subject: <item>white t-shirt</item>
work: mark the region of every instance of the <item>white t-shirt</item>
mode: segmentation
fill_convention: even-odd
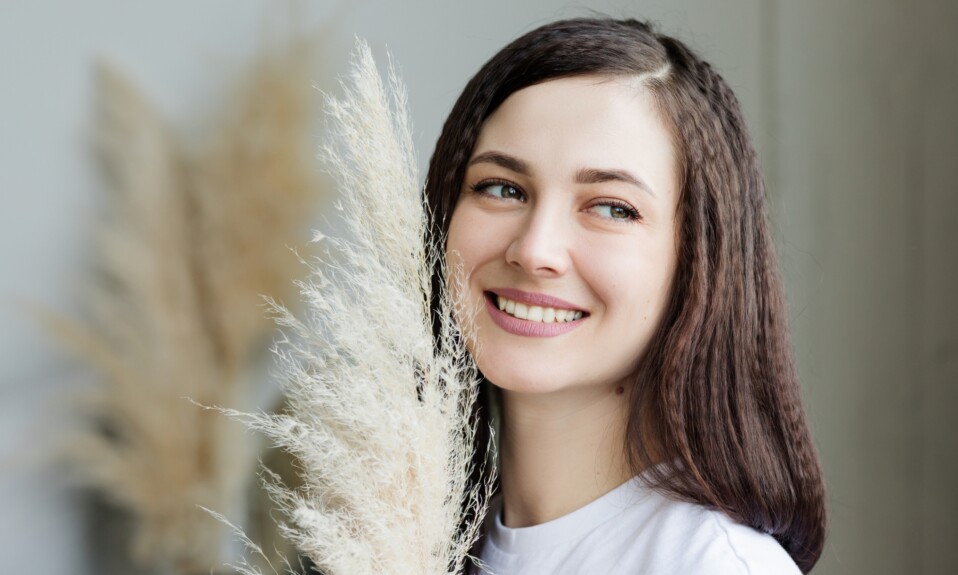
[[[613,575],[800,575],[800,571],[785,550],[771,536],[735,522],[723,513],[694,504],[672,500],[649,488],[637,477],[579,509],[549,522],[525,528],[507,528],[501,522],[501,496],[492,499],[486,525],[486,533],[480,557],[485,566],[481,573],[499,575]]]

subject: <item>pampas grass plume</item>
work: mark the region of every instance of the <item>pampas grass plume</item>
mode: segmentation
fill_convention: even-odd
[[[57,336],[102,374],[102,381],[79,397],[86,425],[69,439],[64,451],[77,477],[133,518],[132,551],[139,563],[171,573],[200,573],[233,558],[223,555],[229,532],[200,509],[199,505],[242,515],[249,485],[255,480],[257,447],[242,425],[190,403],[244,407],[256,404],[260,391],[247,386],[258,348],[265,350],[275,327],[263,316],[262,293],[282,298],[296,295],[290,281],[299,261],[286,247],[298,243],[319,196],[304,144],[311,135],[307,51],[296,48],[260,58],[234,89],[225,113],[213,123],[210,141],[198,150],[186,147],[129,79],[108,65],[99,65],[95,78],[96,100],[95,145],[109,193],[96,233],[96,280],[87,292],[87,317],[81,321],[47,313],[41,317]]]
[[[293,492],[274,482],[270,488],[291,519],[283,531],[326,575],[441,574],[461,572],[484,515],[490,485],[469,485],[475,431],[470,421],[470,409],[477,396],[478,375],[452,317],[455,304],[444,292],[438,341],[434,337],[430,310],[431,270],[442,261],[441,238],[428,238],[426,211],[418,180],[404,89],[392,65],[384,85],[367,44],[358,40],[354,65],[341,98],[327,97],[326,110],[333,141],[321,151],[341,190],[341,211],[351,239],[315,238],[329,250],[325,261],[312,264],[308,278],[299,285],[307,308],[302,321],[281,306],[274,306],[284,333],[276,348],[278,366],[292,408],[284,416],[233,413],[295,455],[302,464],[304,488]]]

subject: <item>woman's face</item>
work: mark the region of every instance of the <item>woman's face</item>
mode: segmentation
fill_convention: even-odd
[[[462,288],[468,308],[480,310],[476,319],[478,350],[471,349],[484,375],[500,388],[518,392],[549,392],[586,386],[618,386],[633,372],[660,321],[668,301],[677,259],[677,162],[672,140],[647,90],[626,80],[589,76],[555,80],[523,89],[509,96],[484,125],[468,165],[461,194],[451,220],[447,244],[449,269],[461,269]]]

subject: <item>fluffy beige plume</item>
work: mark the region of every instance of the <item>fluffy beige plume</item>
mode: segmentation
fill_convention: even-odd
[[[231,386],[219,369],[203,318],[192,257],[193,227],[185,160],[166,126],[132,85],[116,72],[101,66],[97,75],[98,101],[97,143],[99,155],[113,194],[105,204],[106,213],[97,232],[98,282],[89,292],[91,325],[74,329],[75,342],[105,372],[104,384],[85,397],[94,427],[70,441],[70,454],[83,478],[135,517],[134,554],[144,564],[165,564],[182,573],[208,566],[219,559],[220,531],[204,520],[194,506],[201,501],[233,507],[229,498],[240,491],[245,457],[219,450],[218,445],[236,446],[237,431],[184,401],[186,395],[207,402],[228,400]]]
[[[203,239],[194,246],[206,298],[202,305],[224,364],[242,364],[253,350],[262,350],[276,327],[263,313],[261,294],[283,299],[295,297],[295,288],[290,281],[300,273],[299,261],[288,247],[301,243],[305,222],[318,198],[314,177],[311,91],[306,82],[310,75],[311,47],[307,42],[295,42],[281,52],[262,55],[234,92],[238,95],[224,115],[208,149],[192,164],[197,233]]]
[[[57,334],[103,373],[102,383],[81,397],[91,426],[70,440],[67,454],[83,480],[131,514],[135,522],[134,553],[141,563],[176,573],[204,573],[230,559],[221,555],[230,534],[197,506],[232,512],[242,509],[249,483],[255,480],[256,446],[242,426],[186,400],[206,405],[247,406],[254,403],[242,380],[249,378],[257,342],[264,349],[275,327],[264,317],[259,294],[291,297],[290,280],[299,263],[286,246],[297,244],[318,196],[310,162],[304,153],[311,129],[305,51],[261,59],[236,90],[236,101],[219,122],[207,149],[187,151],[135,87],[116,71],[101,66],[96,77],[97,97],[96,145],[109,188],[96,240],[97,280],[89,291],[88,319],[80,322],[47,316]]]
[[[434,340],[430,311],[431,269],[442,260],[440,237],[427,239],[426,214],[418,179],[404,90],[392,66],[385,87],[366,44],[358,41],[356,61],[341,98],[328,98],[326,109],[334,139],[323,155],[341,187],[341,210],[352,239],[348,241],[317,237],[336,258],[312,266],[308,279],[299,285],[308,311],[303,321],[277,305],[278,321],[287,333],[276,349],[291,409],[282,416],[236,414],[296,455],[303,467],[304,489],[292,491],[274,483],[272,492],[291,518],[284,532],[326,575],[435,574],[455,573],[462,570],[484,514],[490,486],[469,484],[474,433],[469,410],[477,396],[477,372],[454,324],[450,296],[444,292],[439,341]]]

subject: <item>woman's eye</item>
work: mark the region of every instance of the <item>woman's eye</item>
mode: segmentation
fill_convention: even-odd
[[[522,200],[523,198],[522,192],[514,186],[502,183],[491,183],[487,184],[480,184],[475,187],[476,190],[494,197],[504,199],[509,199]]]
[[[639,220],[640,216],[637,210],[629,206],[614,204],[600,204],[592,207],[591,209],[600,216],[613,220],[626,221]]]

